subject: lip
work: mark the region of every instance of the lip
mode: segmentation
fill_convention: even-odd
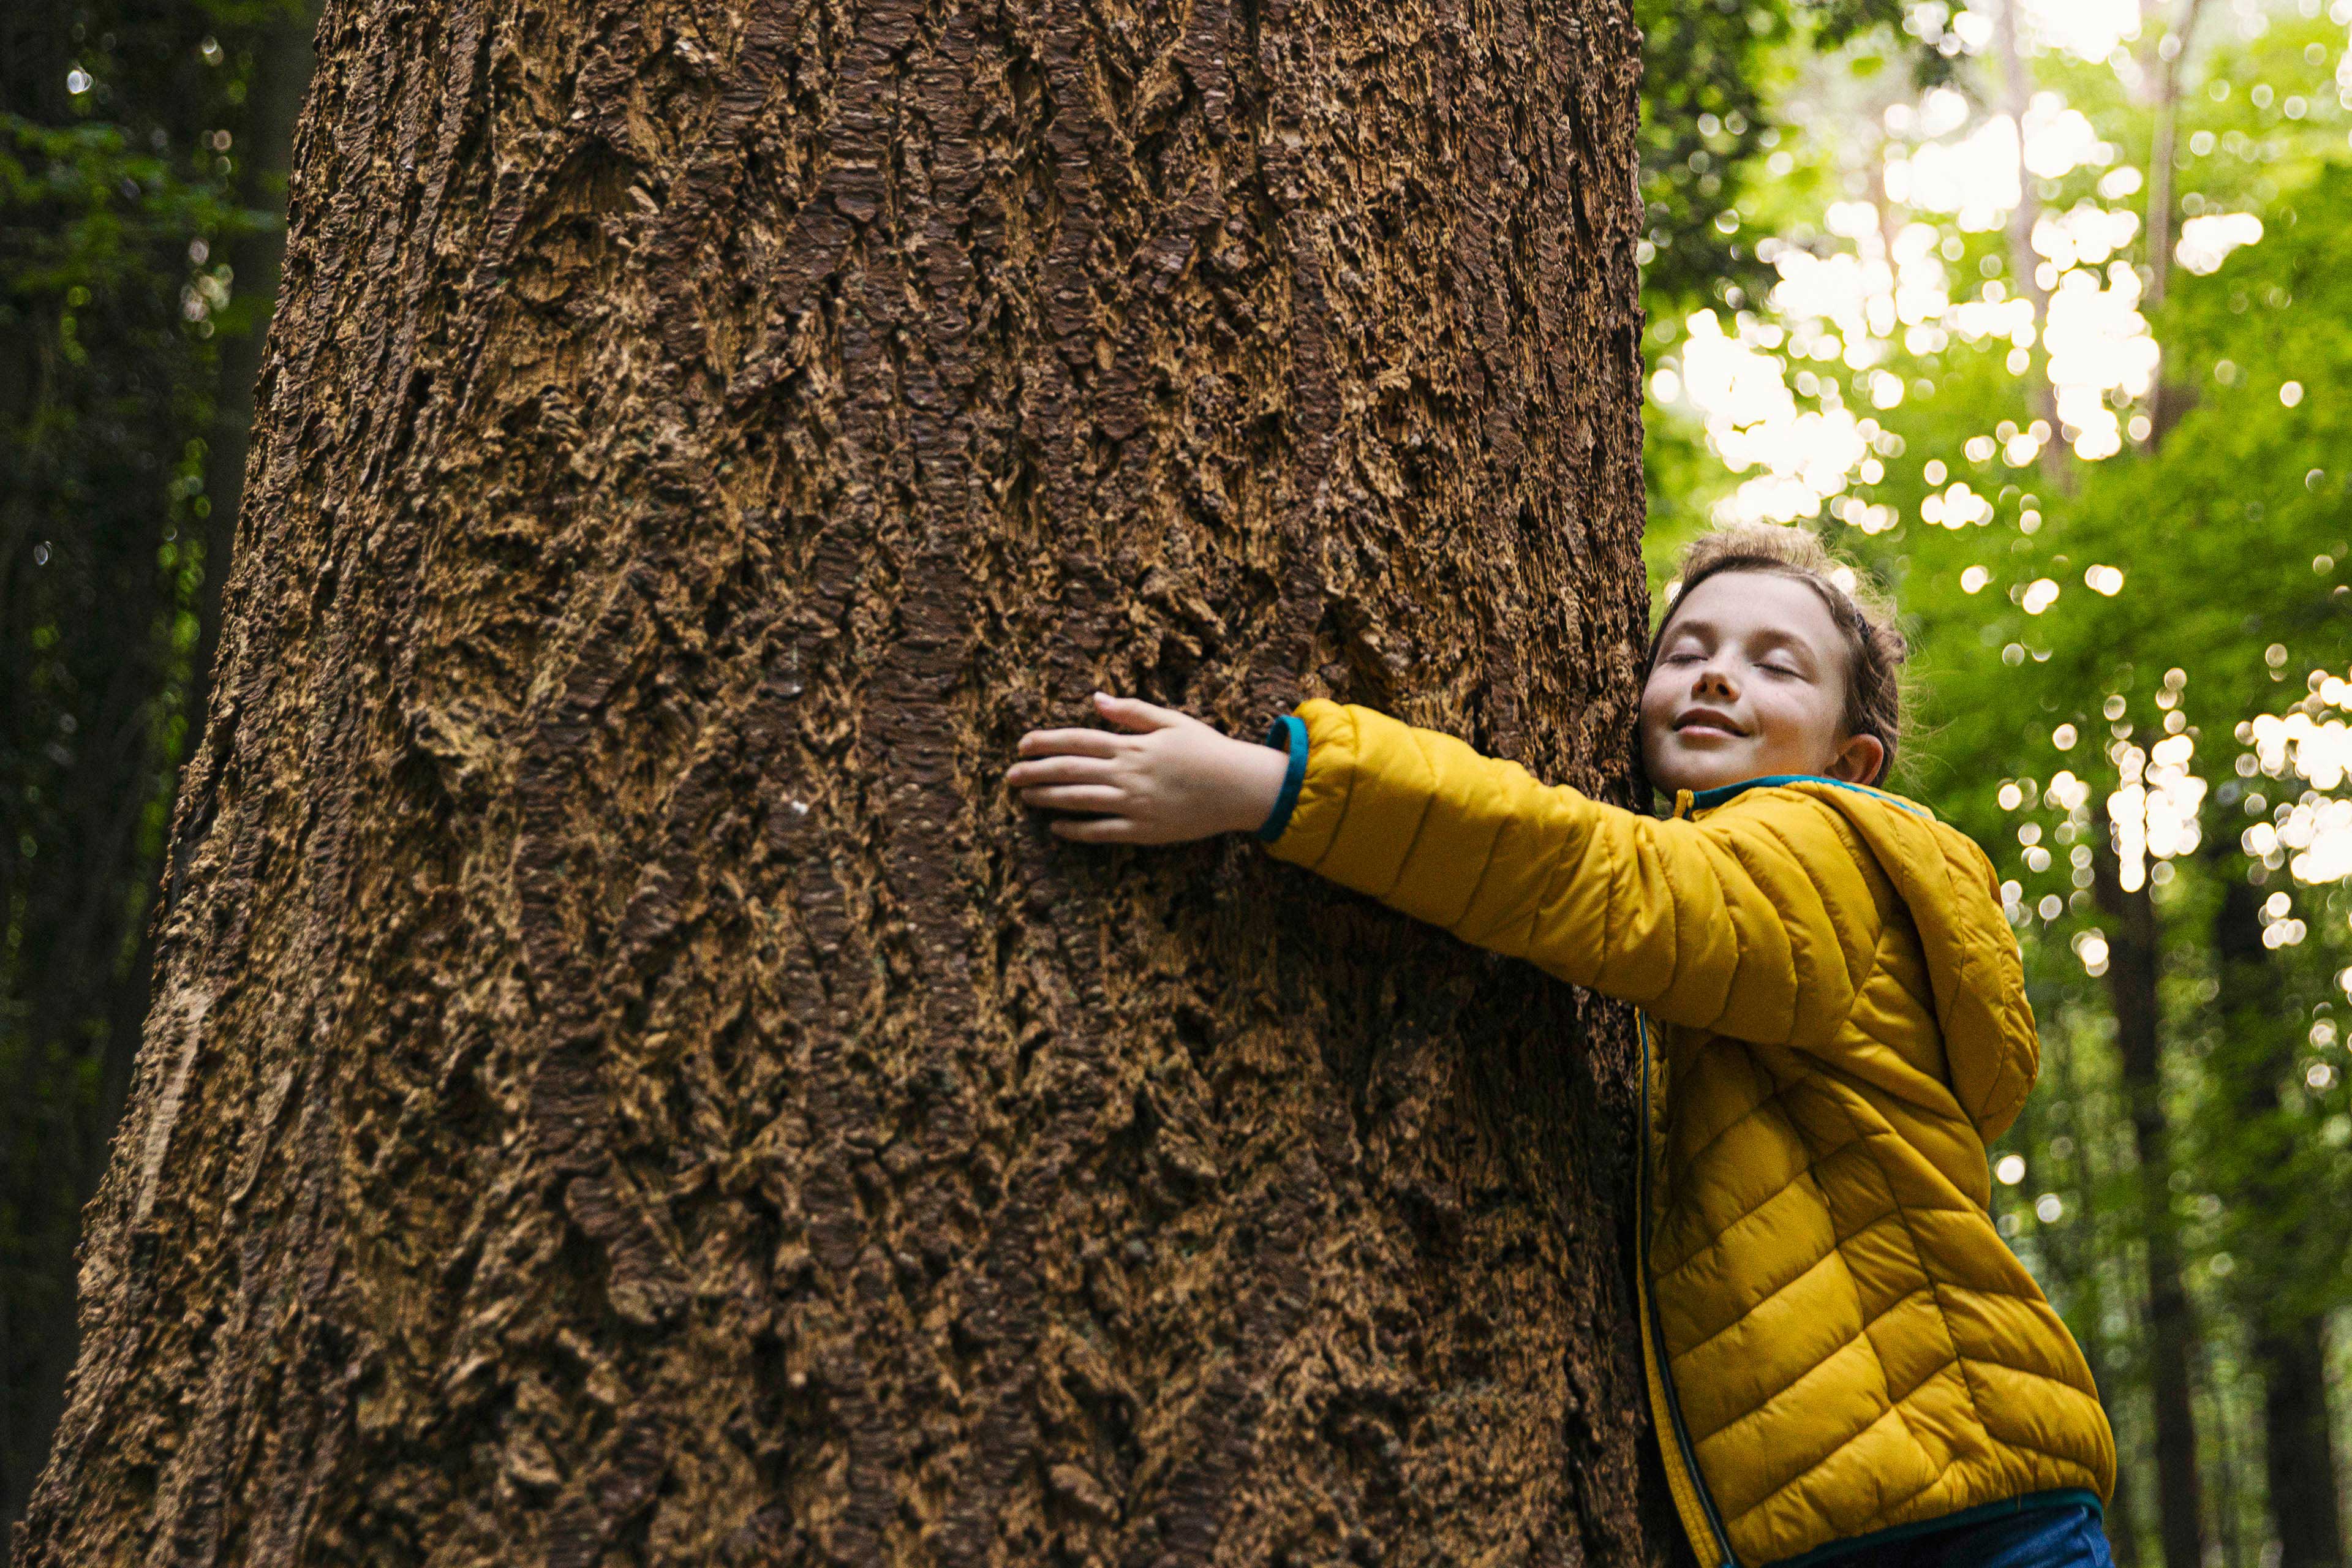
[[[1744,738],[1746,732],[1738,728],[1724,714],[1711,710],[1693,710],[1676,719],[1673,727],[1677,735],[1700,734],[1713,734],[1729,738]]]

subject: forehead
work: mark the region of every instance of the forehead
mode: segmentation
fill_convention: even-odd
[[[1704,625],[1727,638],[1741,639],[1769,633],[1793,638],[1824,653],[1840,647],[1840,635],[1820,594],[1803,581],[1774,572],[1730,570],[1710,576],[1680,596],[1671,609],[1671,634]]]

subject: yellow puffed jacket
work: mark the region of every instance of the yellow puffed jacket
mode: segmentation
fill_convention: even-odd
[[[1276,726],[1305,757],[1269,829],[1272,852],[1464,938],[1641,1008],[1647,1073],[1641,1307],[1653,1412],[1679,1511],[1705,1565],[1782,1563],[2040,1503],[2105,1502],[2115,1466],[2112,1435],[2078,1346],[1993,1226],[1986,1144],[2014,1119],[2039,1065],[2037,1037],[1989,860],[1972,840],[1899,796],[1821,778],[1761,779],[1680,798],[1665,821],[1607,805],[1367,709],[1312,700]]]

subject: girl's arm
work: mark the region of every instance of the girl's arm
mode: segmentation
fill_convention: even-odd
[[[1308,763],[1296,807],[1271,852],[1494,951],[1528,959],[1556,976],[1636,1004],[1668,1023],[1701,1026],[1757,1043],[1818,1048],[1830,1044],[1874,963],[1882,917],[1830,812],[1809,804],[1786,812],[1730,811],[1699,822],[1657,819],[1537,781],[1517,764],[1485,757],[1454,737],[1409,726],[1370,710],[1315,700],[1297,710],[1309,731]]]
[[[1286,820],[1249,821],[1280,796],[1286,756],[1206,731],[1231,751],[1183,748],[1181,737],[1125,752],[1128,781],[1089,797],[1034,798],[1032,804],[1113,812],[1108,827],[1056,824],[1069,837],[1161,843],[1200,833],[1145,834],[1180,822],[1151,803],[1198,792],[1233,802],[1221,816],[1203,810],[1181,821],[1262,828],[1273,853],[1490,950],[1526,958],[1560,978],[1635,1003],[1667,1022],[1706,1027],[1758,1043],[1821,1048],[1837,1033],[1874,959],[1881,915],[1828,811],[1815,807],[1716,814],[1704,823],[1655,820],[1534,779],[1517,764],[1485,757],[1457,740],[1357,707],[1312,700],[1296,711],[1307,740],[1304,777]],[[1245,768],[1249,785],[1180,784],[1160,775],[1166,767]]]

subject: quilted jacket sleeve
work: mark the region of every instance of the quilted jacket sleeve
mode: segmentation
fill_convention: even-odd
[[[1453,737],[1409,726],[1368,709],[1315,700],[1297,709],[1310,737],[1307,770],[1295,807],[1270,851],[1480,946],[1528,960],[1559,977],[1631,1002],[1670,1023],[1707,1028],[1759,1044],[1820,1048],[1846,1018],[1875,951],[1880,914],[1831,811],[1796,795],[1763,809],[1721,809],[1699,822],[1654,819],[1538,782],[1517,764],[1486,758]]]

